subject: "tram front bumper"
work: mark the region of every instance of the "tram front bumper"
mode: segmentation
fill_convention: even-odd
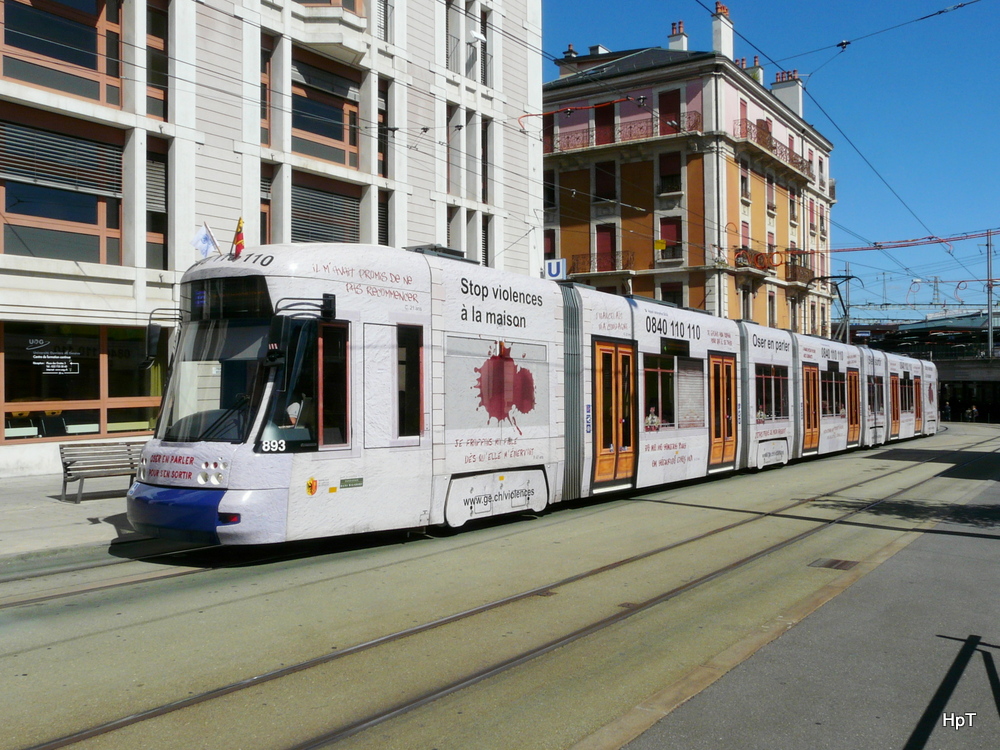
[[[137,482],[129,490],[127,498],[127,517],[133,528],[143,534],[172,540],[212,544],[249,544],[272,543],[285,541],[287,501],[287,489],[236,490],[163,487]]]

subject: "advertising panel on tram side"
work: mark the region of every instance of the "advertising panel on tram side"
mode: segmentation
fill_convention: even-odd
[[[436,504],[443,502],[445,521],[456,527],[471,519],[526,509],[541,510],[561,492],[560,464],[563,459],[563,421],[560,371],[563,365],[562,298],[557,284],[530,277],[504,273],[485,267],[429,257],[436,288],[440,287],[440,299],[436,299],[435,330],[442,337],[443,361],[438,363],[441,392],[435,394],[443,411],[443,426],[435,469],[438,484],[448,481],[443,498],[436,493]],[[431,516],[440,515],[436,506]]]
[[[744,466],[754,468],[786,463],[790,460],[796,436],[792,405],[793,361],[792,336],[790,332],[740,321],[743,334],[743,344],[746,360],[743,366],[747,403],[745,403],[745,429]]]
[[[802,454],[834,452],[858,445],[861,437],[860,350],[856,347],[815,337],[798,335],[798,348],[801,367],[802,399]]]
[[[578,287],[580,310],[584,424],[582,473],[581,478],[584,494],[625,488],[635,486],[638,448],[637,437],[642,422],[637,395],[639,384],[635,341],[629,300],[623,297],[605,294],[586,287]]]
[[[873,446],[884,444],[888,439],[888,371],[886,354],[882,351],[860,346],[862,354],[863,398],[863,428],[862,445]]]
[[[736,365],[739,354],[739,330],[735,322],[632,297],[636,336],[641,358],[640,399],[642,410],[638,480],[640,487],[700,477],[717,467],[734,468],[739,434],[739,410],[740,398]]]
[[[922,389],[923,429],[918,434],[932,435],[936,433],[939,425],[939,415],[940,405],[938,401],[938,375],[936,365],[929,361],[922,361]]]
[[[268,281],[279,315],[287,316],[294,332],[285,350],[284,372],[275,382],[273,403],[260,443],[273,451],[287,435],[312,430],[319,447],[293,461],[289,484],[286,535],[288,540],[393,527],[401,517],[419,525],[430,522],[431,462],[431,281],[427,261],[419,255],[378,248],[363,253],[340,246],[304,247],[292,252],[277,250]],[[332,300],[331,309],[310,320],[302,319],[301,299],[325,299]]]
[[[905,439],[923,433],[923,420],[924,400],[917,397],[923,389],[921,361],[900,355],[887,353],[890,396],[890,439]]]

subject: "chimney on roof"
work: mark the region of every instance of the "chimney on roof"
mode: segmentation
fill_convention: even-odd
[[[680,21],[672,24],[671,34],[668,38],[668,49],[676,51],[688,51],[688,37],[684,30],[684,22]]]
[[[589,48],[589,55],[602,55],[607,54],[612,51],[602,45],[598,44],[599,45],[594,45]]]
[[[729,8],[718,1],[712,23],[713,33],[713,51],[731,60],[734,55],[734,29],[733,24],[729,17]]]
[[[804,89],[797,70],[778,72],[774,82],[771,87],[771,91],[774,96],[800,117],[803,117]]]
[[[763,86],[764,84],[764,68],[760,65],[759,56],[755,55],[754,57],[753,66],[746,71],[753,79]]]
[[[568,48],[564,53],[564,58],[574,58],[578,55],[572,44],[568,44]]]

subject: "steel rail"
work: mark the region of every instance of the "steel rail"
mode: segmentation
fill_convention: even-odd
[[[32,746],[25,750],[54,750],[273,681],[396,641],[416,635],[536,596],[546,596],[554,589],[631,564],[766,518],[783,518],[782,514],[796,507],[939,460],[941,456],[960,453],[996,440],[990,438],[955,449],[937,451],[932,456],[882,474],[847,484],[822,494],[796,500],[772,511],[763,511],[722,526],[506,597],[419,625],[382,636],[327,654],[244,679],[185,698],[132,714]],[[818,525],[629,608],[497,664],[374,715],[312,739],[288,750],[313,750],[346,738],[557,649],[718,578],[913,489],[934,479],[935,475],[914,483],[878,500],[848,512],[834,519],[802,519]],[[993,454],[982,454],[955,466],[965,466]]]

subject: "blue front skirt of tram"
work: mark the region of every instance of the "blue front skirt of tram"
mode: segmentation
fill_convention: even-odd
[[[132,527],[140,533],[161,538],[183,541],[218,544],[219,506],[226,490],[206,490],[190,488],[159,487],[137,482],[129,490],[127,498],[127,517]]]

